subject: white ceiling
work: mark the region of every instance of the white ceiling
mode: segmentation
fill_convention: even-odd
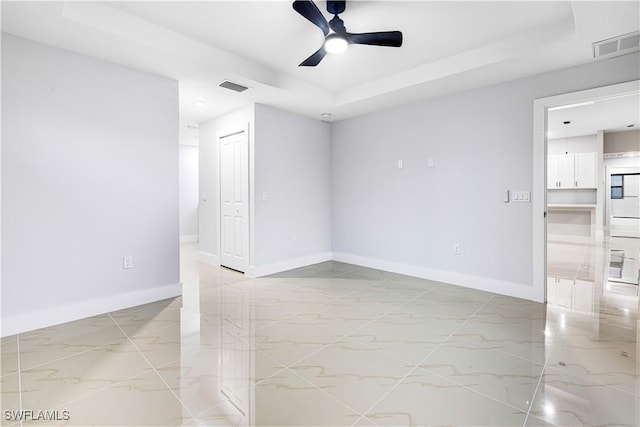
[[[617,2],[477,1],[348,1],[346,10],[341,16],[350,32],[401,30],[405,34],[402,48],[390,48],[353,45],[346,54],[326,57],[316,68],[296,66],[321,46],[323,38],[321,31],[293,10],[291,1],[235,1],[55,2],[2,2],[2,31],[175,79],[180,82],[180,111],[182,124],[198,123],[253,102],[264,103],[319,119],[321,113],[332,113],[332,120],[339,120],[417,100],[462,91],[593,61],[591,43],[639,30],[640,1]],[[216,87],[225,78],[251,87],[249,91],[239,94]],[[329,20],[325,1],[317,1],[317,5]],[[196,107],[197,100],[204,101],[204,106]]]
[[[634,130],[640,129],[640,97],[637,93],[628,95],[592,101],[592,104],[577,103],[573,107],[553,110],[548,112],[548,138],[553,139],[596,134],[600,130],[606,132],[614,132]],[[566,126],[564,121],[570,121]]]

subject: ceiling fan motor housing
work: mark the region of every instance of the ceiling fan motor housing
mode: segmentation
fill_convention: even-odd
[[[328,12],[334,15],[337,15],[344,12],[346,7],[346,1],[327,1],[327,8]]]

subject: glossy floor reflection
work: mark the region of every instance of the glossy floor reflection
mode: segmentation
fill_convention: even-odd
[[[321,264],[260,279],[249,279],[238,273],[196,262],[196,245],[184,246],[182,260],[183,297],[168,300],[2,339],[2,425],[20,425],[4,418],[4,410],[69,410],[70,419],[53,422],[25,422],[21,425],[285,426],[412,426],[441,425],[508,426],[639,425],[640,400],[637,327],[637,299],[618,311],[615,301],[600,298],[590,311],[541,304],[334,262]]]

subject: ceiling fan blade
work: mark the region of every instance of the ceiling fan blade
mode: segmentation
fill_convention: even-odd
[[[298,65],[301,66],[315,66],[319,64],[321,60],[325,57],[327,53],[323,46],[316,52],[300,64]]]
[[[374,32],[370,33],[348,34],[347,38],[350,43],[359,44],[382,46],[398,47],[402,46],[403,37],[401,31],[390,31],[386,32]]]
[[[293,8],[300,14],[304,17],[322,30],[325,36],[329,34],[329,26],[327,21],[313,1],[306,1],[298,0],[293,2]]]

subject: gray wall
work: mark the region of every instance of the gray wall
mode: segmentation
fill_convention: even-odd
[[[633,130],[635,131],[618,132],[604,133],[604,152],[607,153],[636,152],[640,152],[640,130]]]
[[[255,108],[255,258],[256,275],[260,275],[331,259],[331,158],[330,154],[331,142],[330,125],[305,117],[258,104]],[[268,194],[267,200],[263,200],[263,192]]]
[[[532,187],[533,99],[633,80],[640,78],[638,55],[634,54],[494,86],[421,102],[337,123],[333,127],[332,149],[333,251],[337,259],[406,272],[459,284],[516,295],[525,294],[523,286],[529,288],[532,284],[532,205],[528,203],[503,203],[503,190],[530,191]],[[454,255],[452,248],[454,243],[460,244],[462,255]],[[398,169],[396,161],[404,160],[404,169]],[[434,167],[428,167],[428,158],[434,158]]]
[[[143,73],[59,49],[2,34],[2,334],[6,335],[169,297],[179,295],[178,142],[178,86],[176,81]],[[133,269],[123,270],[123,256],[133,256]]]

